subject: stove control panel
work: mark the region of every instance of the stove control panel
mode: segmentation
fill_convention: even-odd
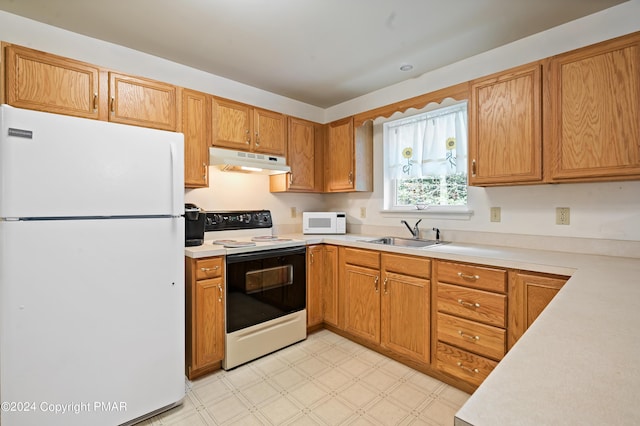
[[[206,212],[205,227],[205,231],[239,230],[242,229],[260,229],[272,227],[272,218],[269,210],[257,210],[253,211],[238,211],[216,212]]]

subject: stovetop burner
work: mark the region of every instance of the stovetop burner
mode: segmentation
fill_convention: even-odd
[[[304,241],[280,237],[272,234],[273,227],[271,214],[270,210],[253,210],[249,211],[206,212],[205,229],[205,244],[220,245],[227,249],[227,254],[234,254],[306,245]]]
[[[246,241],[240,241],[228,239],[224,239],[220,240],[214,240],[211,244],[218,245],[222,245],[226,248],[236,248],[256,246],[256,242]]]
[[[281,238],[275,235],[266,235],[264,236],[255,236],[251,238],[252,241],[259,242],[280,242],[291,241],[291,239],[287,238]]]

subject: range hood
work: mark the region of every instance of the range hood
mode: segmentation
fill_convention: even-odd
[[[283,157],[272,155],[239,151],[214,147],[210,147],[210,165],[215,166],[224,171],[236,171],[248,173],[279,174],[290,172],[290,168],[286,163],[286,159]]]

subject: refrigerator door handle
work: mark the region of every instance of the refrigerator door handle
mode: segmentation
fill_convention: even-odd
[[[169,146],[170,150],[171,162],[171,180],[172,184],[171,193],[171,202],[173,214],[175,216],[179,216],[183,214],[184,205],[181,201],[181,196],[177,197],[176,198],[176,194],[181,194],[183,189],[181,186],[181,179],[176,179],[176,171],[182,170],[179,163],[178,163],[181,159],[176,150],[176,144],[170,143]]]

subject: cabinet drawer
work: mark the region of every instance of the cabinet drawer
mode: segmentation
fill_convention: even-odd
[[[198,260],[196,263],[196,280],[208,279],[209,278],[219,277],[222,275],[223,257],[217,257],[213,258],[209,258]]]
[[[443,282],[492,291],[502,292],[506,292],[507,280],[507,275],[505,270],[456,263],[444,262],[439,261],[437,264],[437,281]]]
[[[498,363],[491,360],[457,348],[438,342],[437,344],[436,367],[442,371],[464,380],[478,387],[495,367]]]
[[[447,284],[438,283],[437,288],[437,307],[438,311],[451,314],[472,320],[477,321],[504,328],[506,325],[506,303],[508,298],[504,295]]]
[[[430,278],[431,260],[426,258],[413,257],[402,255],[395,255],[384,253],[381,254],[382,269],[388,272],[395,272],[401,274],[422,278]]]
[[[506,331],[503,329],[459,318],[438,312],[437,321],[437,339],[456,346],[496,360],[501,360],[505,353],[505,345]]]
[[[344,248],[344,262],[349,264],[362,266],[367,267],[374,269],[379,269],[380,265],[380,253],[375,251],[358,249],[352,248]]]

